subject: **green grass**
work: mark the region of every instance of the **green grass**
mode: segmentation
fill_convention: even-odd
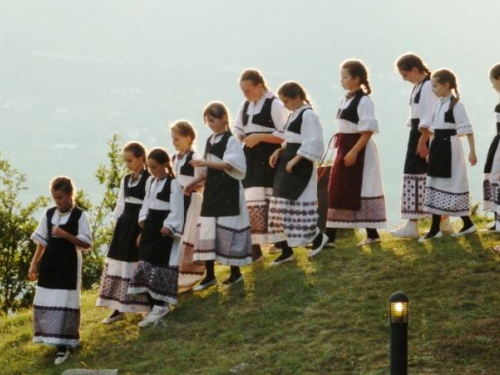
[[[299,250],[296,262],[269,268],[269,261],[245,268],[245,282],[228,291],[214,288],[197,295],[189,294],[183,295],[177,308],[166,320],[167,328],[152,328],[141,330],[137,327],[140,317],[131,315],[125,320],[110,326],[103,326],[100,322],[110,311],[94,307],[97,292],[91,291],[82,294],[82,347],[61,367],[53,367],[54,348],[31,344],[31,311],[23,312],[0,322],[0,372],[16,374],[59,374],[66,368],[118,368],[121,374],[388,374],[389,330],[386,306],[391,293],[398,290],[406,292],[410,299],[409,352],[410,374],[494,374],[499,372],[500,360],[497,354],[500,347],[500,300],[498,290],[500,283],[500,257],[490,249],[500,239],[494,235],[475,235],[459,240],[446,237],[424,245],[408,240],[395,240],[385,233],[382,244],[359,249],[354,246],[363,234],[348,231],[341,236],[335,249],[327,248],[314,261],[310,261],[305,250]],[[227,268],[219,269],[219,279],[227,277]]]

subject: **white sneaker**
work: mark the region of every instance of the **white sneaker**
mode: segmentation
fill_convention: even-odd
[[[170,312],[170,308],[167,304],[167,306],[154,306],[152,311],[146,315],[142,321],[137,325],[141,328],[149,327],[148,326],[157,324],[158,322]]]
[[[440,222],[440,231],[444,233],[455,233],[455,230],[451,222],[449,217],[448,217]]]
[[[214,279],[206,283],[202,284],[201,283],[193,287],[192,290],[196,292],[197,291],[201,291],[210,287],[211,286],[216,284],[217,282],[217,281],[214,277]]]
[[[437,238],[439,238],[443,237],[443,234],[440,230],[434,237],[426,238],[426,236],[423,236],[418,239],[418,242],[421,243],[427,242]]]
[[[66,352],[58,352],[54,361],[55,366],[56,365],[59,365],[65,362],[66,362],[70,355],[70,351],[69,348],[66,348]]]
[[[418,226],[418,222],[414,222],[409,220],[406,224],[390,232],[393,235],[397,237],[404,238],[417,238],[419,237]]]
[[[125,319],[125,314],[121,313],[113,317],[110,317],[112,316],[106,318],[102,320],[102,324],[106,324],[105,325],[114,323],[115,322]]]
[[[311,249],[311,250],[308,255],[309,258],[311,258],[321,252],[329,240],[329,238],[327,235],[323,234],[322,235],[322,240],[319,246],[316,248]]]
[[[464,231],[458,232],[452,234],[452,237],[459,238],[457,237],[462,237],[467,235],[470,234],[477,232],[477,227],[474,225],[468,229]]]
[[[363,241],[360,242],[355,246],[360,247],[366,245],[372,244],[373,243],[377,243],[381,242],[381,238],[377,238],[373,239],[368,237],[363,240]]]

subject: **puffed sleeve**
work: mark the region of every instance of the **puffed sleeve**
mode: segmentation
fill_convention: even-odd
[[[138,221],[139,223],[146,220],[147,217],[149,212],[149,208],[151,203],[151,186],[154,179],[154,177],[150,176],[146,182],[145,191],[146,192],[141,208]]]
[[[79,220],[78,225],[78,231],[77,238],[81,241],[89,245],[92,245],[91,229],[89,220],[88,216],[86,212],[82,212],[82,214]]]
[[[303,114],[303,118],[301,130],[302,142],[301,146],[297,152],[297,154],[303,156],[303,157],[312,161],[320,161],[324,153],[324,149],[323,130],[316,113],[311,110],[306,110]]]
[[[453,108],[453,112],[458,135],[462,135],[473,134],[473,129],[472,125],[465,108],[464,104],[458,101]]]
[[[232,177],[239,180],[243,180],[246,174],[246,160],[243,149],[241,145],[236,139],[235,137],[230,137],[228,141],[225,153],[224,153],[222,161],[229,164],[233,168],[226,172]]]
[[[276,130],[283,131],[290,113],[279,99],[275,99],[272,103],[271,114],[272,119],[274,123]],[[281,135],[280,138],[284,138]]]
[[[240,137],[245,137],[245,133],[242,119],[245,102],[240,106],[240,108],[236,116],[235,123],[233,129],[233,133],[237,138]]]
[[[113,221],[116,223],[118,219],[123,213],[125,205],[125,179],[124,177],[121,181],[119,194],[115,208],[113,212]]]
[[[373,132],[374,134],[379,132],[379,123],[375,116],[375,108],[373,103],[371,99],[366,95],[361,98],[357,110],[359,119],[358,126],[358,132]]]
[[[180,185],[176,179],[173,179],[171,183],[170,204],[170,212],[167,217],[164,221],[163,226],[168,228],[171,232],[174,237],[181,237],[183,233],[184,219],[184,196],[183,191]]]
[[[43,215],[35,231],[31,236],[30,238],[36,243],[41,245],[45,247],[47,246],[50,236],[48,232],[47,219],[47,210]]]
[[[429,80],[423,84],[421,93],[420,100],[418,104],[418,113],[420,121],[419,125],[419,129],[422,128],[431,129],[433,122],[433,115],[436,107],[439,103],[439,99],[432,90],[432,86]]]

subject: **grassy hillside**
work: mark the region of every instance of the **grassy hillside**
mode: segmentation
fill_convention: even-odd
[[[90,291],[83,294],[82,321],[82,346],[63,367],[53,367],[54,349],[31,344],[31,312],[21,313],[0,323],[0,372],[16,374],[60,374],[65,368],[118,368],[120,373],[143,374],[386,374],[388,370],[388,326],[386,308],[389,295],[396,290],[404,290],[410,298],[410,372],[414,374],[495,374],[500,367],[498,352],[500,345],[500,272],[499,256],[490,249],[500,238],[487,234],[457,240],[448,237],[423,245],[407,240],[395,240],[386,234],[382,244],[361,248],[353,246],[362,236],[346,230],[336,247],[324,250],[314,261],[310,261],[305,250],[299,250],[296,262],[269,269],[270,256],[265,263],[245,268],[245,285],[239,285],[228,291],[221,288],[214,288],[197,295],[183,295],[177,309],[166,319],[167,327],[140,330],[137,325],[141,317],[134,316],[110,326],[104,326],[99,322],[110,312],[94,307],[97,292]],[[227,277],[227,269],[220,268],[219,279]]]

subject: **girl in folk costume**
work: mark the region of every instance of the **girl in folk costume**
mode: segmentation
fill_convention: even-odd
[[[203,160],[192,160],[190,164],[197,168],[206,168],[206,175],[197,179],[187,186],[184,190],[189,192],[204,179],[206,179],[202,207],[197,226],[197,238],[195,243],[194,256],[194,261],[204,261],[206,266],[206,275],[199,285],[192,289],[196,291],[203,290],[216,283],[214,268],[214,262],[231,266],[230,276],[224,283],[225,287],[243,281],[240,266],[252,263],[251,242],[251,231],[242,182],[246,172],[246,162],[242,147],[229,130],[229,115],[225,106],[219,102],[213,102],[206,107],[203,114],[205,122],[214,133],[207,139]]]
[[[185,193],[184,200],[185,221],[184,228],[184,232],[181,241],[181,245],[179,265],[179,292],[181,293],[190,289],[203,278],[205,271],[203,264],[193,262],[194,244],[196,240],[196,225],[200,214],[203,197],[201,193],[203,188],[203,183],[192,187],[191,191]],[[196,136],[194,128],[189,122],[180,120],[173,124],[170,129],[173,144],[177,152],[173,157],[173,169],[177,179],[182,189],[201,176],[204,171],[200,168],[195,168],[189,163],[193,160],[199,160],[203,157],[192,149]]]
[[[305,246],[312,242],[312,247],[308,257],[314,256],[322,250],[328,239],[320,230],[317,225],[318,213],[316,162],[321,160],[324,150],[322,128],[317,116],[312,109],[306,93],[302,86],[295,82],[286,82],[278,90],[279,96],[286,108],[292,112],[285,126],[284,131],[275,131],[275,135],[284,139],[285,145],[274,152],[269,161],[270,166],[277,169],[269,211],[269,233],[271,241],[281,248],[282,254],[270,265],[277,265],[294,259],[293,247]]]
[[[271,197],[275,174],[275,169],[271,168],[268,160],[275,150],[281,147],[282,139],[272,134],[276,131],[282,131],[290,112],[284,107],[282,102],[269,90],[261,73],[257,70],[249,69],[243,72],[239,81],[241,89],[246,99],[241,106],[236,118],[234,129],[236,137],[243,143],[247,166],[247,172],[243,183],[252,232],[252,251],[253,261],[257,260],[262,257],[261,245],[269,244],[268,233],[268,220],[269,202]]]
[[[125,163],[130,172],[122,179],[117,203],[114,212],[115,229],[109,250],[107,255],[101,280],[98,299],[96,305],[113,309],[113,313],[102,321],[103,324],[109,324],[124,319],[124,313],[133,312],[147,312],[151,309],[146,296],[132,296],[127,294],[129,283],[139,260],[138,240],[140,235],[141,229],[138,223],[139,214],[145,195],[147,181],[150,175],[146,168],[146,151],[143,145],[137,142],[130,142],[123,148],[122,153]]]
[[[428,213],[424,211],[423,206],[427,169],[428,167],[426,157],[430,133],[426,130],[431,124],[433,111],[439,100],[432,90],[430,79],[431,72],[419,55],[409,53],[399,57],[396,63],[397,68],[403,80],[413,84],[409,102],[410,114],[407,124],[410,129],[405,161],[401,197],[401,217],[408,221],[402,226],[390,232],[395,236],[406,238],[419,238],[418,220],[427,217]]]
[[[33,306],[34,335],[33,342],[57,346],[58,349],[54,364],[59,365],[67,360],[70,354],[69,348],[78,346],[80,342],[79,338],[80,314],[80,296],[82,261],[81,249],[90,249],[92,243],[90,225],[86,213],[73,204],[74,189],[72,181],[67,177],[55,177],[51,183],[51,193],[56,206],[49,209],[45,212],[36,230],[30,238],[38,245],[29,269],[29,280],[38,280]]]
[[[483,190],[483,210],[495,213],[495,224],[488,230],[492,231],[496,231],[500,230],[500,224],[497,212],[500,208],[500,204],[499,200],[500,196],[500,146],[500,103],[496,105],[495,110],[496,130],[497,134],[493,139],[488,152],[486,162],[484,169]],[[500,94],[500,63],[490,69],[489,78],[493,87]]]
[[[337,228],[366,228],[367,238],[358,244],[358,246],[381,241],[377,229],[386,227],[386,214],[384,193],[381,177],[381,172],[378,149],[371,136],[379,132],[379,123],[375,116],[374,105],[369,96],[371,92],[367,69],[360,60],[347,60],[341,66],[341,85],[347,92],[345,99],[341,102],[336,121],[338,127],[338,131],[335,136],[336,154],[329,181],[328,194],[327,234],[331,242],[335,241]]]
[[[135,295],[145,295],[150,302],[151,312],[139,323],[139,327],[146,327],[156,323],[170,312],[170,305],[177,304],[178,284],[178,267],[180,244],[184,221],[184,197],[183,192],[172,170],[168,153],[163,148],[154,148],[149,153],[147,159],[147,165],[152,176],[148,180],[146,186],[146,195],[139,214],[139,220],[142,230],[139,247],[139,261],[131,280],[129,284],[128,293]]]
[[[432,73],[431,82],[435,93],[441,100],[434,112],[431,126],[429,130],[433,135],[429,151],[428,159],[429,165],[426,184],[424,202],[424,209],[432,214],[432,226],[426,236],[420,238],[418,242],[424,242],[442,236],[440,229],[440,223],[441,215],[460,216],[464,222],[461,230],[451,236],[459,237],[476,232],[476,227],[469,217],[470,205],[467,171],[463,147],[459,136],[467,136],[470,150],[469,159],[471,165],[475,165],[477,161],[474,140],[473,129],[463,104],[459,101],[457,80],[453,72],[443,69]]]

